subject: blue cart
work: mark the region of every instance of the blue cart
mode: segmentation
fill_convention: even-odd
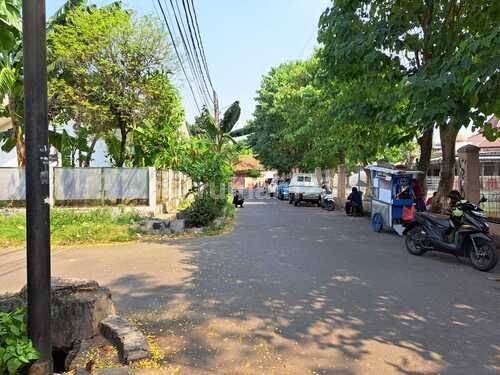
[[[411,208],[415,203],[413,197],[412,182],[418,175],[424,173],[420,171],[398,169],[379,166],[370,166],[366,169],[370,170],[372,179],[371,204],[371,220],[373,231],[380,232],[385,229],[394,230],[400,235],[403,230],[403,212],[405,208]]]

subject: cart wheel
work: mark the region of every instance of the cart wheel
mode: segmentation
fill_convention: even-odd
[[[372,227],[375,232],[381,232],[383,228],[383,219],[380,213],[377,213],[373,215],[372,220]]]

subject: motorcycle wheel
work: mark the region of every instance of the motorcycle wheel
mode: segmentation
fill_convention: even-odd
[[[408,252],[413,255],[419,256],[423,255],[426,251],[421,244],[425,238],[425,236],[421,227],[418,226],[411,229],[407,234],[405,240],[406,247]]]
[[[327,201],[325,206],[326,210],[330,211],[334,211],[335,209],[335,203],[331,201]]]
[[[479,255],[477,254],[472,247],[474,246],[471,244],[471,248],[469,252],[469,256],[473,266],[480,271],[487,272],[494,268],[497,264],[498,260],[498,256],[497,252],[496,247],[492,242],[488,241],[480,241],[476,244]]]

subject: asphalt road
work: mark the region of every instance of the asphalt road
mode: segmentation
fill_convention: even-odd
[[[54,274],[67,277],[90,278],[110,287],[119,310],[126,316],[136,319],[155,335],[166,354],[165,368],[144,373],[157,374],[180,370],[180,374],[421,374],[500,374],[500,284],[488,278],[500,272],[499,267],[491,274],[481,273],[447,255],[433,254],[417,257],[407,254],[402,240],[394,235],[373,233],[366,218],[345,217],[341,212],[327,212],[314,207],[297,207],[275,200],[250,201],[238,213],[234,231],[225,235],[164,243],[141,243],[108,247],[55,250],[53,258]],[[22,286],[24,278],[24,259],[21,251],[0,250],[0,291],[15,290]]]

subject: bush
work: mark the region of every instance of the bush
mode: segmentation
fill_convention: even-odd
[[[255,178],[261,177],[259,176],[261,175],[260,171],[259,171],[255,169],[249,169],[247,173],[248,177]]]
[[[190,207],[183,211],[183,216],[187,225],[193,227],[198,227],[207,226],[214,220],[219,217],[224,215],[227,200],[225,197],[221,198],[212,197],[209,193],[198,193]]]
[[[20,370],[31,362],[39,358],[39,354],[32,344],[27,335],[27,327],[25,319],[25,310],[20,308],[15,311],[10,313],[6,313],[0,312],[0,374],[18,374]]]

